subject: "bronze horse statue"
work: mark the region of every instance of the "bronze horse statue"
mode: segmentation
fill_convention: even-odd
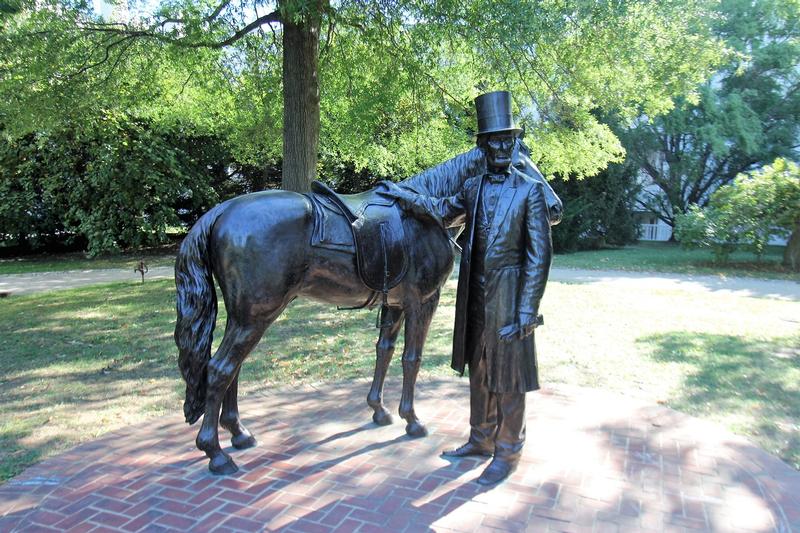
[[[276,189],[239,196],[217,205],[200,218],[183,241],[176,259],[177,319],[174,337],[179,350],[179,366],[186,384],[184,411],[186,421],[191,424],[204,416],[195,444],[210,458],[209,469],[214,474],[231,474],[239,469],[219,445],[218,424],[232,433],[232,446],[241,450],[256,445],[255,437],[241,424],[237,403],[239,370],[242,364],[267,329],[297,296],[355,308],[375,305],[380,297],[383,301],[374,378],[367,399],[375,424],[384,425],[393,421],[382,401],[384,381],[401,326],[405,322],[405,346],[402,358],[403,384],[398,414],[407,421],[406,433],[417,438],[428,433],[414,412],[414,390],[424,344],[441,289],[454,265],[453,231],[406,216],[377,190],[340,197],[319,188],[320,194],[301,194]],[[484,154],[476,148],[399,183],[403,187],[435,198],[456,194],[466,179],[485,171]],[[215,356],[211,357],[212,334],[216,324],[217,302],[214,279],[219,283],[228,315],[224,336]],[[527,174],[546,182],[522,148],[516,150],[515,165]],[[546,187],[552,224],[561,220],[561,202],[550,187]],[[372,229],[357,247],[358,233],[350,234],[352,226]],[[369,266],[377,254],[385,260],[376,268]],[[379,224],[374,222],[370,217],[381,217]]]

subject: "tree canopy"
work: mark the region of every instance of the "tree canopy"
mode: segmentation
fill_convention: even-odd
[[[261,189],[282,173],[282,187],[302,191],[313,177],[331,181],[340,169],[349,190],[359,188],[352,178],[389,177],[402,178],[447,159],[473,146],[474,98],[483,91],[510,89],[535,162],[550,176],[581,178],[596,174],[625,152],[603,117],[614,116],[624,121],[663,113],[701,84],[725,53],[720,41],[708,32],[713,0],[634,1],[488,0],[282,0],[250,3],[242,0],[170,0],[105,4],[98,12],[88,0],[6,0],[0,7],[0,131],[5,168],[0,174],[0,186],[16,204],[0,212],[0,238],[29,242],[52,234],[81,237],[94,252],[158,241],[169,227],[191,222],[191,216],[232,193]],[[144,184],[145,194],[137,196],[137,184]]]
[[[119,4],[111,15],[101,16],[84,0],[23,0],[3,15],[0,42],[0,122],[12,135],[41,130],[111,110],[222,135],[239,157],[258,165],[283,153],[284,106],[280,100],[287,80],[308,65],[284,64],[286,25],[318,26],[318,66],[319,154],[383,173],[405,175],[450,157],[471,145],[472,99],[483,90],[511,89],[535,158],[549,174],[590,176],[623,155],[618,138],[597,117],[603,112],[631,119],[644,110],[650,117],[669,110],[676,97],[690,93],[706,76],[721,53],[721,45],[707,32],[708,2],[695,0],[594,2],[491,0],[405,0],[328,2],[291,0],[269,2],[165,0],[149,13],[139,4]]]
[[[796,0],[722,0],[712,21],[714,33],[732,50],[723,66],[690,97],[681,98],[673,111],[658,118],[645,113],[632,128],[621,128],[621,137],[631,159],[659,189],[644,200],[644,206],[660,214],[664,221],[674,226],[675,217],[693,205],[706,206],[716,189],[733,181],[737,175],[768,165],[777,157],[798,160],[800,144],[800,15],[800,3]]]

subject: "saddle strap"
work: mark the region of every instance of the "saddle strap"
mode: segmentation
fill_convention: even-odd
[[[386,247],[386,242],[389,237],[387,233],[388,230],[386,222],[380,222],[380,230],[381,248],[383,260],[383,269],[382,300],[381,308],[376,318],[376,328],[388,327],[392,323],[384,321],[384,318],[388,309],[388,292],[389,270],[388,263],[389,259]]]
[[[358,310],[366,308],[370,308],[374,307],[375,303],[378,298],[379,294],[377,291],[372,291],[368,297],[365,303],[358,306],[349,307],[345,307],[337,306],[337,310]]]

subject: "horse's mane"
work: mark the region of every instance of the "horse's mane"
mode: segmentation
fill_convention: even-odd
[[[471,177],[480,175],[486,171],[486,166],[484,154],[480,148],[476,147],[471,150],[400,182],[401,185],[418,193],[437,198],[450,196],[456,194],[461,188],[465,180]],[[546,180],[530,158],[530,149],[522,140],[518,138],[514,151],[513,160],[518,169],[547,184]]]
[[[483,174],[486,170],[486,164],[483,151],[478,147],[413,176],[401,182],[400,185],[417,193],[436,198],[441,198],[454,195],[462,188],[464,181],[471,177]],[[543,184],[546,203],[550,212],[550,220],[552,226],[560,223],[563,213],[563,207],[562,202],[534,163],[530,158],[530,150],[521,139],[517,140],[513,156],[514,166],[520,171]]]
[[[469,151],[413,176],[401,182],[400,185],[420,194],[438,198],[451,196],[455,194],[462,188],[464,181],[470,177],[481,174],[485,168],[484,153],[477,147]]]

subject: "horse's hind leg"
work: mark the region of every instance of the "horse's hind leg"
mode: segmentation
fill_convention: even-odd
[[[388,323],[388,325],[381,328],[379,339],[376,345],[376,360],[375,371],[372,385],[367,397],[367,403],[374,410],[373,421],[379,425],[387,425],[392,423],[392,417],[383,404],[382,398],[384,383],[390,362],[394,353],[396,340],[403,322],[403,313],[402,308],[388,307],[381,317],[381,323]]]
[[[220,425],[229,431],[232,435],[231,444],[238,449],[245,449],[256,446],[257,442],[255,438],[245,426],[241,422],[238,406],[238,389],[239,371],[237,371],[224,397],[220,419]]]
[[[438,291],[435,296],[417,308],[406,309],[407,316],[404,340],[405,344],[402,361],[403,369],[403,384],[402,395],[399,408],[399,415],[407,421],[406,432],[411,437],[422,437],[427,435],[427,430],[416,416],[414,409],[414,395],[416,380],[420,365],[422,352],[432,318],[438,304],[439,296]]]
[[[244,326],[229,318],[224,337],[220,346],[215,355],[208,362],[206,401],[206,409],[202,425],[197,435],[196,444],[199,449],[203,450],[210,459],[209,470],[215,474],[231,474],[239,470],[229,455],[223,452],[219,444],[218,428],[221,404],[224,396],[238,374],[241,364],[262,336],[269,322],[254,320],[252,324]]]

